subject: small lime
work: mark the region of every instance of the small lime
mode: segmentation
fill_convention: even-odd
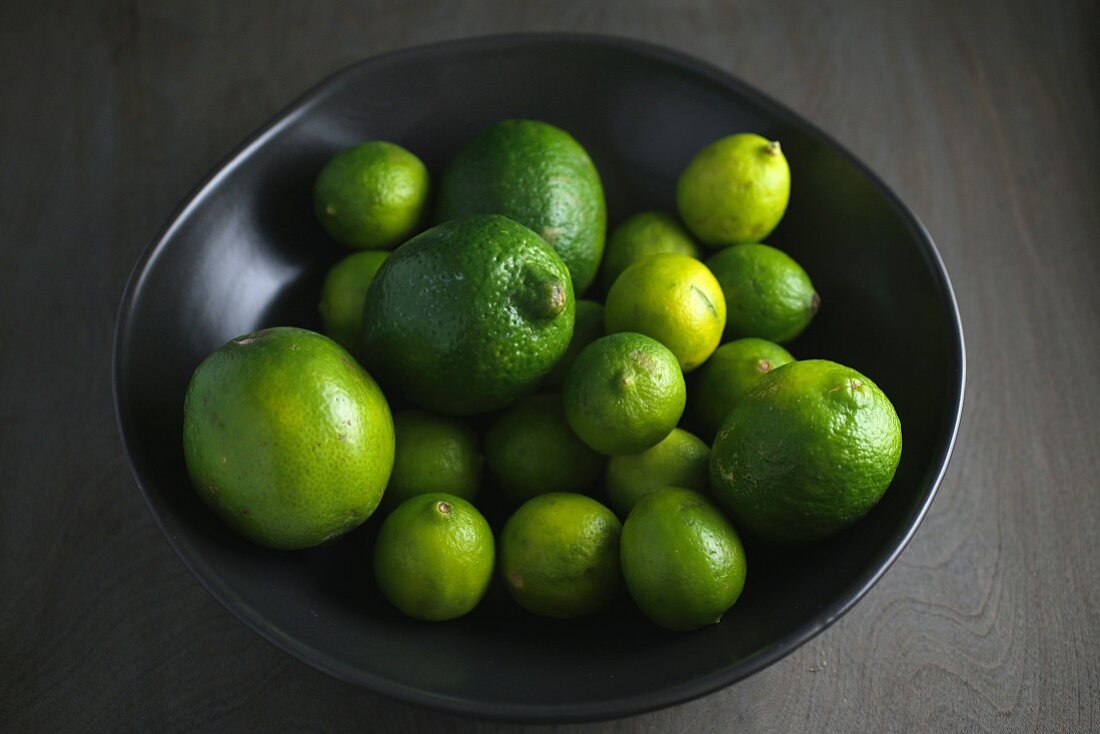
[[[603,454],[631,454],[641,452],[665,438],[676,426],[683,412],[686,400],[685,382],[675,355],[659,342],[642,334],[623,332],[599,338],[583,350],[568,373],[563,391],[565,413],[570,426],[588,446]]]
[[[553,492],[591,493],[598,484],[606,459],[582,442],[570,428],[565,418],[561,395],[534,395],[507,409],[498,416],[486,434],[486,454],[489,471],[497,483],[514,500],[521,502],[538,495]]]
[[[363,310],[368,288],[378,270],[391,253],[384,251],[367,251],[354,253],[344,258],[330,269],[324,282],[318,307],[326,334],[354,355],[359,355],[361,343]]]
[[[579,494],[551,493],[533,498],[520,507],[505,524],[500,537],[500,573],[510,594],[517,603],[532,613],[562,619],[580,617],[597,611],[613,597],[619,586],[620,575],[619,556],[621,525],[615,514],[595,500]]]
[[[700,254],[699,248],[680,224],[672,217],[662,212],[651,211],[636,214],[620,224],[609,238],[601,266],[600,276],[603,289],[608,291],[620,273],[631,265],[650,256],[663,253],[676,253],[698,258]]]
[[[651,256],[630,266],[620,274],[607,295],[605,306],[605,328],[608,333],[623,332],[636,332],[652,337],[666,346],[675,354],[684,372],[689,372],[704,362],[719,345],[726,322],[726,301],[718,281],[703,263],[687,255],[667,253]]]
[[[328,233],[340,243],[358,249],[387,249],[399,244],[410,236],[422,220],[428,198],[429,180],[427,169],[417,156],[395,144],[382,141],[372,141],[345,150],[330,159],[319,174],[314,187],[314,206],[316,215]]]
[[[689,394],[690,406],[701,434],[704,438],[712,440],[732,406],[765,374],[771,370],[793,361],[792,355],[784,348],[772,342],[755,338],[745,338],[721,345],[698,372],[696,380]]]
[[[645,496],[633,509],[624,524],[621,542],[621,553],[623,576],[631,596],[644,613],[659,625],[674,631],[687,631],[719,622],[722,616],[740,597],[746,578],[746,560],[741,541],[731,525],[712,502],[698,492],[677,488],[664,488]]]
[[[790,169],[778,143],[750,133],[727,136],[706,146],[695,156],[681,175],[677,188],[677,203],[681,217],[693,234],[708,246],[717,247],[762,240],[776,227],[786,210],[790,194]]]
[[[704,492],[708,490],[709,447],[701,440],[689,432],[676,428],[662,441],[639,454],[614,456],[608,461],[606,476],[606,486],[612,507],[624,518],[641,498],[657,489],[665,487],[679,487]]]
[[[443,492],[471,500],[477,496],[485,460],[479,449],[477,436],[473,429],[454,419],[417,410],[405,410],[395,414],[394,421],[396,440],[394,467],[383,498],[383,505],[388,508],[395,507],[414,495]]]
[[[745,244],[728,248],[712,256],[706,263],[720,283],[726,300],[727,310],[726,335],[731,338],[756,337],[776,342],[785,342],[795,338],[806,328],[820,307],[820,299],[804,269],[790,257],[776,248],[760,244]]]
[[[464,499],[445,493],[432,493],[414,496],[397,507],[383,522],[376,540],[374,554],[374,573],[382,594],[403,613],[420,620],[439,621],[457,618],[471,611],[485,595],[492,577],[495,560],[494,540],[491,528],[476,508]]]

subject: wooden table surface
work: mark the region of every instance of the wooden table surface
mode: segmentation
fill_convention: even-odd
[[[964,420],[954,458],[931,512],[896,565],[849,615],[791,656],[742,683],[673,709],[609,723],[560,728],[569,731],[1100,731],[1100,148],[1100,7],[1094,2],[854,2],[838,4],[771,2],[396,2],[3,3],[0,15],[0,333],[5,354],[0,361],[0,729],[7,731],[497,731],[497,725],[428,712],[361,692],[295,661],[247,630],[198,585],[161,537],[124,464],[112,412],[109,363],[113,323],[126,276],[140,251],[188,190],[242,138],[323,75],[370,54],[442,39],[509,31],[562,30],[616,34],[664,44],[709,59],[818,123],[875,169],[921,217],[939,244],[961,305],[970,364]]]

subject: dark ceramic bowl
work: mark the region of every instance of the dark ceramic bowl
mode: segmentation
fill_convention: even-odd
[[[408,50],[357,63],[320,84],[264,127],[203,182],[141,256],[124,295],[116,333],[114,385],[119,429],[136,480],[169,542],[202,584],[245,624],[293,656],[337,677],[391,697],[444,710],[493,718],[544,721],[610,718],[679,703],[730,684],[781,658],[834,622],[874,584],[906,545],[929,506],[947,464],[959,421],[964,379],[964,353],[959,318],[947,275],[927,231],[881,180],[813,125],[712,66],[670,51],[631,41],[585,36],[536,35],[484,38]],[[208,353],[236,335],[275,324],[318,327],[315,307],[323,274],[345,252],[327,239],[311,212],[311,186],[318,169],[336,150],[370,138],[394,141],[419,154],[434,173],[481,127],[511,116],[546,120],[571,132],[589,150],[604,180],[611,224],[645,208],[674,211],[674,181],[691,156],[704,144],[735,131],[755,131],[781,141],[794,173],[792,203],[780,228],[769,238],[806,266],[823,298],[822,312],[792,350],[796,356],[831,358],[868,374],[892,398],[903,423],[905,446],[897,476],[881,504],[862,522],[826,543],[782,552],[750,546],[746,592],[721,624],[689,634],[668,634],[643,618],[625,598],[593,619],[561,623],[522,613],[496,585],[481,606],[464,619],[435,625],[401,617],[378,595],[370,576],[368,559],[377,519],[331,546],[305,552],[267,551],[235,537],[199,502],[188,481],[181,448],[181,408],[190,373]]]

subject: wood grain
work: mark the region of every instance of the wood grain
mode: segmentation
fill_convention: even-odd
[[[163,541],[127,473],[115,432],[110,394],[110,334],[125,279],[138,253],[190,187],[245,135],[324,74],[367,55],[446,38],[519,30],[593,31],[642,38],[708,58],[817,122],[878,171],[921,216],[940,246],[960,299],[971,363],[965,417],[954,461],[931,513],[896,566],[847,617],[799,651],[749,680],[692,703],[640,717],[561,731],[1100,731],[1100,382],[1100,8],[1089,2],[752,4],[745,2],[438,2],[415,3],[5,3],[0,9],[0,232],[0,331],[6,351],[0,371],[0,727],[7,731],[482,731],[521,730],[427,712],[365,694],[297,663],[247,631],[198,586]]]

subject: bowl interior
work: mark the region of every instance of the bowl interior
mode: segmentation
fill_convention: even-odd
[[[953,299],[933,246],[917,222],[875,177],[809,124],[720,73],[675,54],[629,42],[573,37],[504,37],[401,52],[354,66],[316,88],[251,141],[205,183],[139,262],[121,311],[116,356],[116,392],[121,432],[138,481],[172,545],[212,593],[252,627],[297,656],[333,674],[381,692],[438,707],[492,716],[549,719],[613,716],[671,703],[729,683],[792,650],[846,610],[886,568],[919,523],[946,462],[958,417],[963,369],[960,335]],[[720,624],[692,634],[667,634],[644,619],[624,597],[596,617],[570,623],[539,619],[514,607],[498,584],[474,614],[447,624],[423,624],[401,617],[376,592],[370,573],[370,550],[377,519],[332,546],[296,554],[265,551],[233,536],[202,506],[189,484],[181,450],[182,401],[189,376],[204,356],[234,336],[273,324],[319,328],[315,307],[323,273],[345,252],[327,238],[311,214],[311,182],[327,156],[368,138],[394,141],[419,154],[434,173],[481,127],[510,116],[543,119],[570,131],[590,151],[604,181],[611,225],[642,209],[674,210],[675,178],[696,150],[717,137],[749,130],[780,140],[792,165],[793,195],[785,220],[768,241],[788,251],[806,267],[822,296],[823,310],[804,336],[790,347],[795,356],[832,358],[866,373],[891,396],[903,423],[905,447],[896,479],[882,502],[864,521],[826,543],[785,552],[749,546],[749,577],[743,597]]]

